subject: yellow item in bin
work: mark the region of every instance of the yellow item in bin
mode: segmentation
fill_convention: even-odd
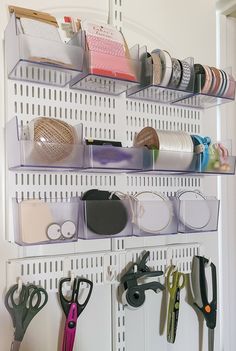
[[[19,203],[19,218],[21,242],[28,244],[36,244],[42,242],[48,241],[49,240],[46,234],[47,228],[50,224],[54,222],[53,216],[47,203],[42,200],[35,199],[33,200],[24,200]]]
[[[44,117],[40,117],[35,119],[31,122],[29,127],[31,132],[30,139],[35,141],[34,150],[41,159],[45,162],[53,162],[60,161],[64,159],[70,155],[73,150],[73,144],[76,144],[77,138],[76,131],[74,127],[63,121],[58,119]]]

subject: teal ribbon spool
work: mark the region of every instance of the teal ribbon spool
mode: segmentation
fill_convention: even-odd
[[[195,170],[198,171],[205,171],[208,165],[210,157],[209,152],[209,147],[211,143],[211,141],[210,137],[205,137],[198,135],[191,135],[192,140],[194,145],[194,147],[201,145],[203,146],[203,151],[198,155],[196,155],[197,160],[196,158]]]

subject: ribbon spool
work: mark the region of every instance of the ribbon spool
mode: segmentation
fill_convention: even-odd
[[[171,79],[172,73],[172,60],[170,55],[167,51],[158,49],[154,50],[153,50],[151,54],[154,65],[156,65],[154,70],[153,71],[153,83],[159,85],[164,86],[164,87],[168,85]],[[160,73],[158,72],[161,67],[162,71]]]
[[[73,144],[77,143],[77,137],[75,128],[67,123],[63,121],[57,119],[44,117],[40,117],[33,120],[29,123],[29,136],[30,140],[34,141],[34,150],[33,148],[34,156],[40,158],[42,162],[54,162],[61,161],[68,157],[72,153],[73,149]]]
[[[151,127],[145,127],[138,133],[136,137],[134,142],[134,146],[145,146],[150,149],[159,150],[156,154],[156,163],[159,168],[167,169],[167,171],[171,167],[174,169],[185,170],[189,169],[193,159],[193,150],[194,152],[193,143],[191,137],[188,133],[180,131],[179,132],[165,131],[157,131]]]
[[[200,154],[199,157],[196,158],[196,163],[194,166],[196,171],[203,171],[208,167],[209,159],[209,147],[211,143],[211,139],[209,137],[205,137],[198,135],[191,135],[192,140],[194,145],[194,150],[196,154]]]
[[[176,198],[180,201],[179,210],[179,219],[182,224],[186,227],[192,231],[198,231],[206,227],[210,221],[211,217],[211,213],[208,202],[205,196],[201,192],[197,190],[191,191],[185,190],[181,190],[176,193]]]
[[[128,212],[124,204],[118,196],[107,191],[102,191],[95,189],[93,189],[86,192],[82,197],[85,202],[85,221],[88,228],[94,233],[100,235],[114,235],[119,233],[123,231],[127,224],[128,220]]]
[[[173,213],[173,209],[171,203],[167,197],[163,194],[155,192],[147,191],[142,192],[138,193],[133,197],[136,201],[135,206],[136,204],[136,212],[135,221],[139,229],[144,232],[152,234],[156,234],[160,233],[169,227],[172,219]]]

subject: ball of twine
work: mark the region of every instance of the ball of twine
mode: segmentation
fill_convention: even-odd
[[[34,119],[33,130],[33,139],[35,143],[35,150],[41,157],[44,161],[51,162],[60,161],[64,159],[69,156],[73,149],[73,146],[76,142],[76,133],[74,127],[63,121],[56,119],[44,117]]]

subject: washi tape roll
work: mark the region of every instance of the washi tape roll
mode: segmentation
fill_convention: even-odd
[[[165,230],[169,226],[172,219],[173,213],[172,205],[168,198],[164,195],[156,192],[145,191],[138,193],[133,197],[136,201],[136,210],[135,221],[141,231],[152,234],[157,234]]]
[[[206,197],[202,193],[197,190],[193,191],[189,190],[184,190],[176,193],[176,198],[180,200],[179,215],[179,219],[183,225],[192,230],[199,231],[197,230],[203,229],[209,224],[211,217],[211,212]]]

